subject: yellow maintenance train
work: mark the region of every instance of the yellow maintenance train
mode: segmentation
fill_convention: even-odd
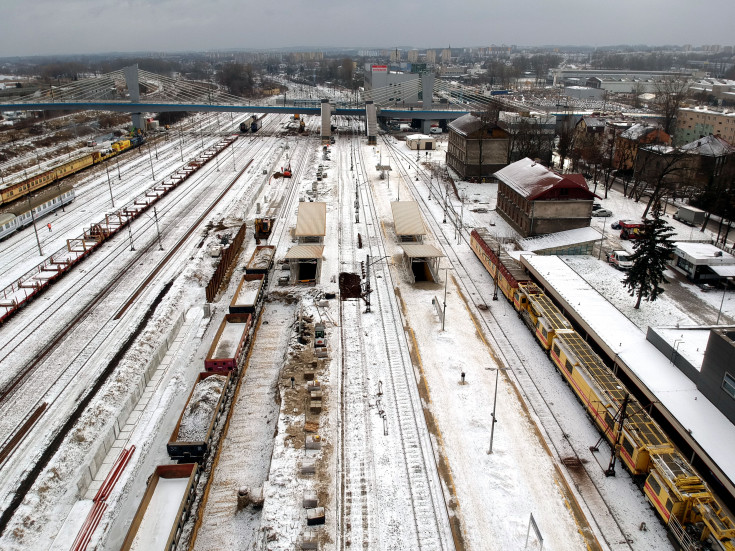
[[[81,170],[115,156],[127,150],[142,145],[145,141],[143,136],[138,135],[131,138],[126,138],[114,142],[109,150],[103,151],[95,151],[75,158],[50,169],[17,182],[10,183],[0,188],[0,207],[12,203]]]
[[[735,551],[735,522],[723,508],[702,479],[654,421],[553,303],[501,247],[484,227],[472,230],[470,246],[493,278],[498,288],[515,307],[590,416],[623,464],[641,484],[646,497],[683,551]]]

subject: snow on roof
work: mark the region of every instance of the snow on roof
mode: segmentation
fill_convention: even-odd
[[[735,265],[735,257],[708,243],[682,242],[675,242],[675,254],[680,257],[696,265],[707,265],[711,266],[720,265]]]
[[[632,126],[620,134],[620,137],[626,139],[636,141],[647,135],[652,132],[658,129],[659,127],[652,125],[637,123]]]
[[[410,258],[439,258],[445,256],[441,251],[432,245],[424,244],[404,244],[399,245],[403,248],[405,254]]]
[[[726,109],[715,109],[709,108],[705,106],[698,106],[690,108],[680,108],[680,111],[687,111],[696,112],[704,114],[708,114],[720,116],[735,117],[735,111]]]
[[[289,259],[318,259],[322,258],[324,247],[323,245],[297,245],[288,250],[284,258]]]
[[[426,230],[417,203],[413,201],[391,202],[391,206],[396,234],[399,236],[407,235],[411,236],[418,235],[426,235]]]
[[[519,240],[519,244],[524,251],[537,251],[554,248],[563,247],[580,243],[601,240],[601,233],[592,227],[585,227],[528,238]]]
[[[710,266],[711,270],[721,277],[735,277],[735,265],[720,265],[716,266]]]
[[[507,254],[516,261],[520,263],[520,260],[521,256],[530,256],[535,255],[535,253],[530,251],[524,250],[516,250],[510,251],[506,250]]]
[[[301,202],[299,205],[295,236],[297,237],[306,236],[324,236],[326,233],[326,203],[322,202]]]
[[[692,327],[659,327],[655,328],[651,327],[650,330],[656,333],[674,349],[675,353],[683,357],[694,367],[700,372],[711,330],[710,328]]]
[[[466,136],[471,134],[487,126],[493,127],[497,125],[493,124],[495,123],[482,121],[481,118],[471,113],[469,113],[456,119],[448,124],[448,128],[452,129],[459,134]]]
[[[696,388],[696,384],[661,354],[638,327],[594,289],[558,256],[522,256],[521,262],[541,281],[554,290],[567,309],[575,311],[593,333],[615,353],[618,361],[634,374],[663,407],[675,418],[730,480],[735,480],[735,426]]]
[[[423,134],[414,134],[406,136],[406,140],[430,140],[434,141],[434,138],[430,136]]]
[[[582,118],[588,127],[594,128],[599,127],[604,127],[606,124],[606,120],[601,118],[595,117],[590,117],[586,116]]]
[[[660,144],[650,145],[640,148],[647,150],[657,153],[662,154],[668,154],[674,152],[675,148],[671,146]]]
[[[561,176],[528,158],[524,158],[511,164],[496,172],[494,176],[513,189],[522,196],[532,200],[549,190],[556,187],[567,188],[579,188],[588,192],[591,200],[593,195],[589,190],[585,178],[580,174],[568,174]]]
[[[735,154],[735,148],[719,136],[709,135],[682,146],[681,149],[686,152],[705,156],[718,157]]]

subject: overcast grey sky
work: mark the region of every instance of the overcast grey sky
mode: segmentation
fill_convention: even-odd
[[[638,44],[712,44],[735,45],[735,0],[513,0],[501,2],[493,0],[101,0],[0,0],[0,56],[93,53],[120,51],[193,51],[237,48],[262,49],[289,47],[386,47],[408,45],[417,47],[484,46],[492,44],[541,45],[546,44],[583,45]]]

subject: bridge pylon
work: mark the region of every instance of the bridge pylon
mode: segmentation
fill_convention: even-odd
[[[124,68],[123,71],[131,103],[140,103],[140,91],[138,73],[138,65],[136,64]],[[140,112],[132,112],[131,114],[133,127],[145,131],[145,126],[142,113]]]
[[[328,99],[321,99],[321,136],[323,145],[327,145],[330,143],[331,133],[331,119],[332,107]]]
[[[377,119],[377,108],[372,100],[367,100],[365,105],[366,119],[366,132],[368,140],[368,145],[376,145],[377,143],[378,126]]]

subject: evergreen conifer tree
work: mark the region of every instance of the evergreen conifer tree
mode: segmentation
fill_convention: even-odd
[[[629,290],[631,296],[637,296],[636,309],[640,307],[643,297],[649,301],[655,301],[664,290],[659,283],[669,283],[664,276],[664,272],[667,268],[667,262],[675,249],[671,239],[674,229],[661,218],[661,205],[657,202],[652,211],[653,219],[646,220],[642,238],[634,244],[634,253],[631,258],[633,266],[628,272],[623,282]]]

